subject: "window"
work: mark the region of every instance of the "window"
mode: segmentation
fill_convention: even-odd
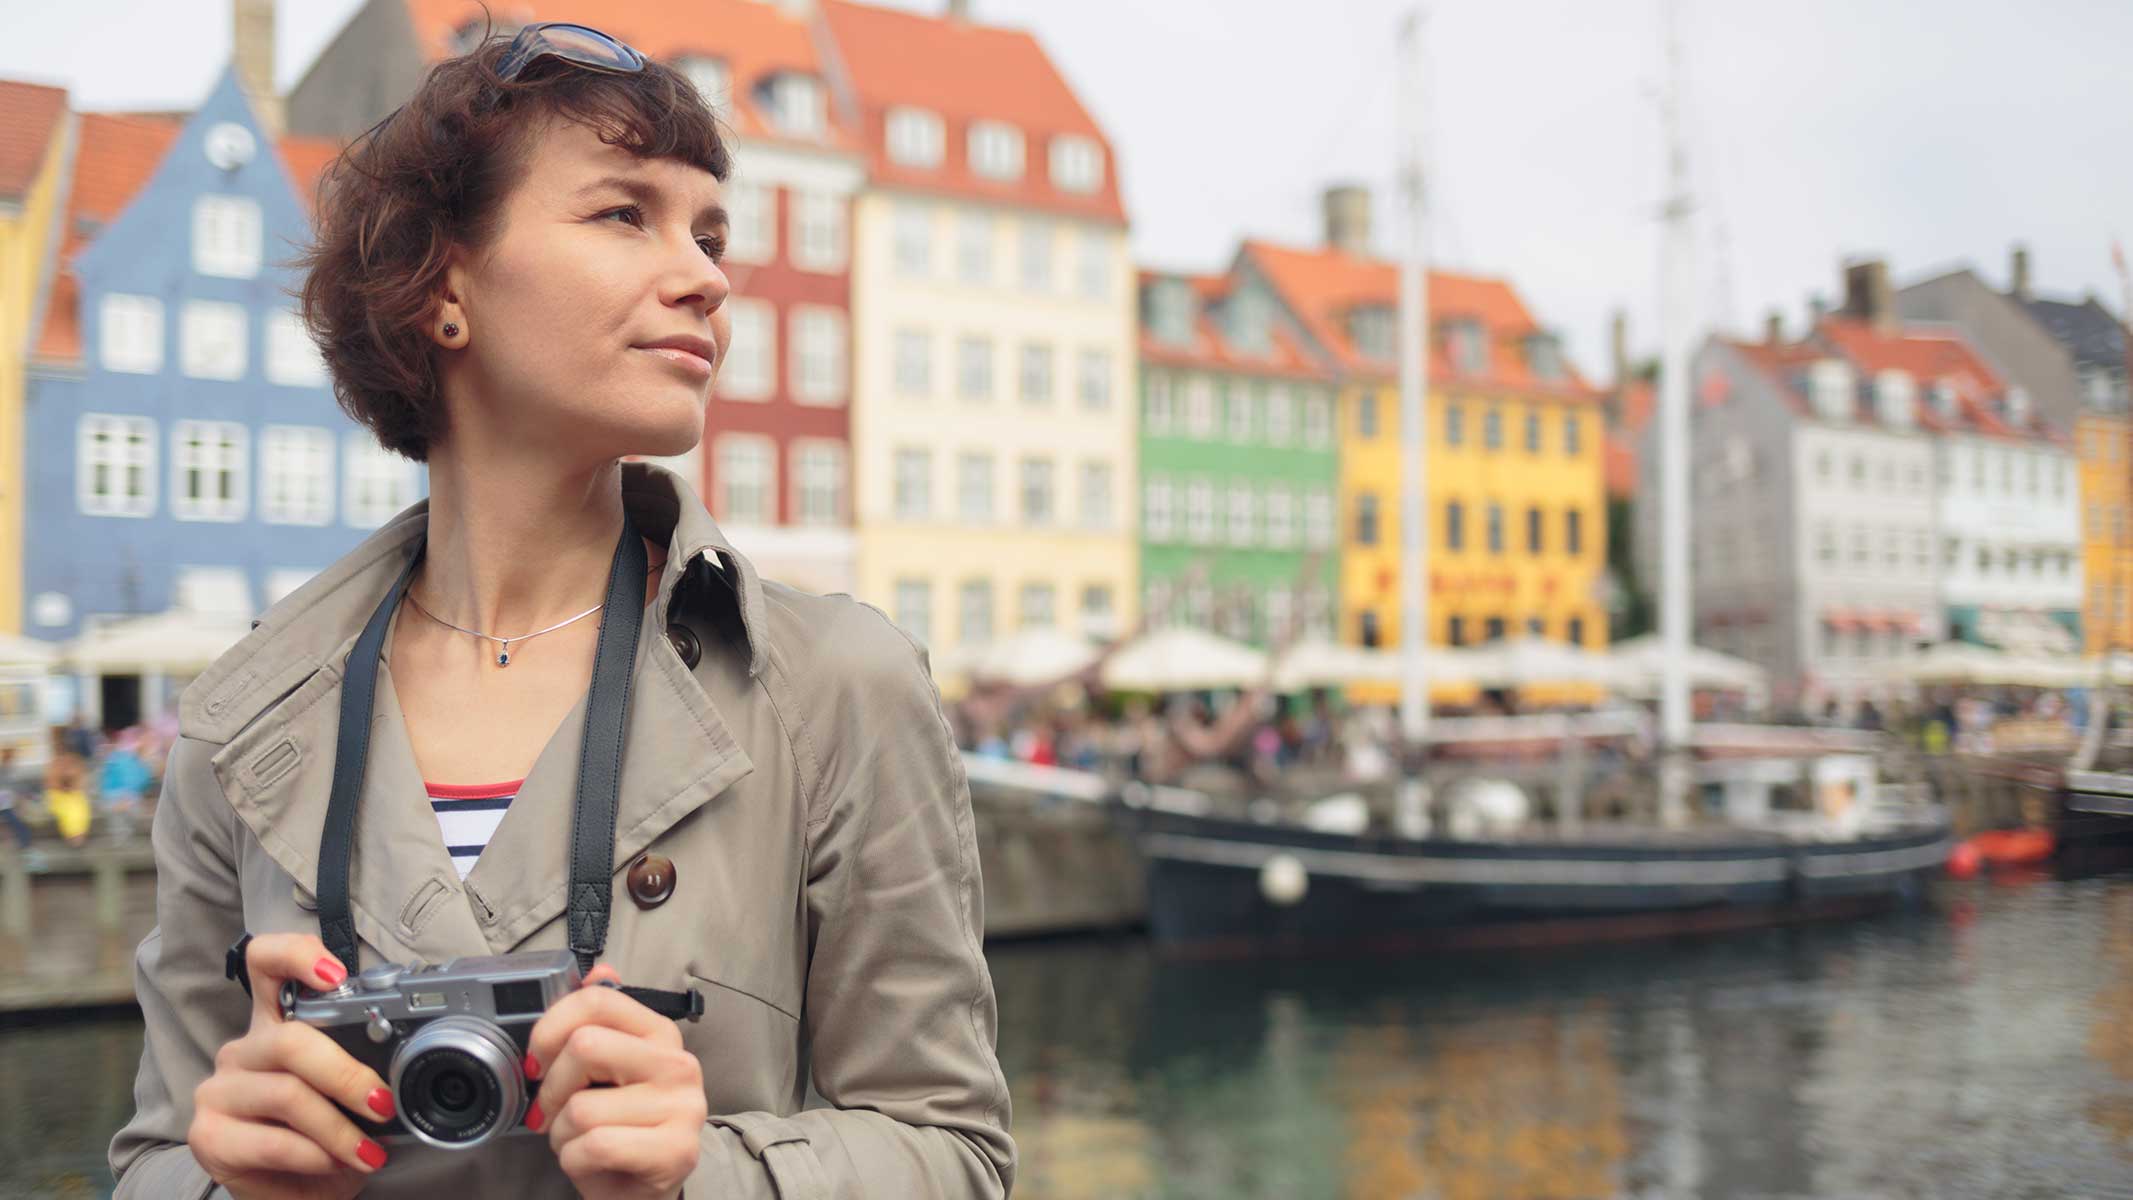
[[[1893,530],[1889,530],[1884,533],[1884,559],[1885,565],[1892,567],[1899,565],[1902,557],[1900,532]]]
[[[889,158],[899,165],[926,168],[938,167],[942,162],[944,147],[944,129],[942,119],[933,112],[917,108],[897,107],[889,110],[886,125]]]
[[[1580,510],[1572,509],[1566,512],[1565,552],[1573,558],[1582,554],[1582,514]]]
[[[324,526],[332,520],[334,450],[333,435],[328,429],[296,426],[268,425],[261,433],[261,519],[268,523]]]
[[[1307,545],[1313,549],[1330,549],[1335,542],[1334,498],[1330,489],[1316,488],[1307,495],[1305,505],[1305,528]]]
[[[1451,348],[1455,369],[1464,374],[1477,375],[1486,373],[1490,367],[1490,347],[1484,328],[1478,320],[1467,319],[1452,322],[1451,335]]]
[[[716,395],[729,400],[762,400],[768,398],[774,385],[777,339],[775,312],[767,301],[755,299],[735,299],[728,302],[731,325],[731,342],[716,381]]]
[[[348,435],[344,443],[342,512],[348,525],[359,528],[377,528],[414,502],[418,493],[416,464],[380,446],[366,429]]]
[[[959,639],[966,644],[981,644],[991,640],[993,633],[994,606],[991,581],[987,580],[970,580],[961,585],[958,596]]]
[[[1580,418],[1575,414],[1566,414],[1563,423],[1563,449],[1566,456],[1576,456],[1581,453],[1582,445],[1581,437],[1582,429]]]
[[[1493,451],[1501,449],[1503,444],[1503,426],[1501,409],[1492,407],[1484,412],[1483,431],[1483,441],[1485,449]]]
[[[1825,450],[1817,453],[1814,462],[1814,472],[1817,482],[1827,482],[1831,476],[1832,466],[1831,454]]]
[[[164,311],[160,300],[150,296],[109,293],[102,298],[99,310],[100,357],[105,370],[119,373],[154,374],[161,370],[163,361]]]
[[[1277,484],[1269,489],[1265,499],[1265,537],[1267,545],[1274,548],[1288,548],[1294,545],[1296,538],[1296,500],[1294,492],[1289,486]]]
[[[1838,556],[1838,539],[1834,529],[1828,522],[1817,524],[1816,533],[1817,560],[1826,564],[1836,563]]]
[[[1257,497],[1248,485],[1233,482],[1228,491],[1228,543],[1239,548],[1255,546],[1258,537],[1257,520]]]
[[[1355,543],[1361,545],[1377,545],[1379,540],[1379,500],[1374,493],[1364,492],[1356,496],[1355,531]]]
[[[1484,642],[1492,642],[1502,640],[1506,632],[1506,623],[1504,618],[1500,616],[1492,616],[1484,619],[1483,636]]]
[[[1446,406],[1444,440],[1447,447],[1460,447],[1464,441],[1465,411],[1463,405],[1451,404]]]
[[[898,449],[894,455],[893,484],[894,489],[893,506],[896,519],[916,521],[928,520],[932,517],[931,488],[932,455],[928,449],[907,447]]]
[[[1081,594],[1081,629],[1084,636],[1094,638],[1109,638],[1117,633],[1113,608],[1111,587],[1101,584],[1091,584],[1084,587]]]
[[[1363,439],[1375,439],[1379,432],[1379,397],[1377,391],[1365,389],[1358,395],[1357,424],[1357,436]]]
[[[732,180],[725,187],[725,204],[728,214],[728,232],[726,259],[731,262],[752,264],[770,262],[775,256],[777,247],[774,194],[770,189],[752,182]]]
[[[1082,349],[1077,356],[1077,395],[1081,408],[1086,411],[1104,411],[1111,406],[1111,357],[1108,351],[1097,349]]]
[[[1084,299],[1101,301],[1109,298],[1111,290],[1113,250],[1111,239],[1105,234],[1095,230],[1083,230],[1077,238],[1076,292]]]
[[[1272,388],[1266,398],[1264,429],[1267,442],[1272,445],[1286,447],[1293,442],[1296,423],[1296,401],[1293,391],[1285,386],[1277,385]]]
[[[1053,464],[1048,458],[1030,457],[1021,461],[1021,509],[1024,523],[1034,526],[1050,525],[1054,516],[1053,491]]]
[[[927,207],[916,203],[903,203],[896,207],[893,220],[894,266],[898,275],[910,278],[925,278],[931,274],[932,213]]]
[[[1267,588],[1264,603],[1264,609],[1267,638],[1271,641],[1282,639],[1290,634],[1294,616],[1295,603],[1292,590],[1285,585],[1277,584]]]
[[[1112,527],[1114,520],[1112,494],[1114,472],[1111,464],[1099,462],[1084,462],[1080,471],[1080,520],[1083,528],[1089,530],[1106,530]]]
[[[1094,192],[1101,186],[1103,173],[1101,153],[1095,141],[1079,135],[1059,135],[1051,138],[1049,173],[1054,186],[1065,191],[1080,193]]]
[[[808,138],[819,137],[826,127],[823,89],[819,81],[810,76],[788,72],[777,75],[773,80],[771,95],[773,119],[780,131],[790,136]]]
[[[1050,583],[1028,583],[1021,588],[1019,605],[1020,615],[1020,626],[1024,629],[1053,627],[1056,619],[1055,588]]]
[[[991,339],[980,336],[964,336],[958,340],[957,356],[958,376],[958,393],[964,400],[983,401],[992,399],[993,347]]]
[[[1144,482],[1143,529],[1148,540],[1158,542],[1169,541],[1175,535],[1174,488],[1170,481],[1160,477],[1151,477]]]
[[[1020,348],[1019,391],[1022,402],[1026,405],[1048,406],[1052,400],[1052,376],[1053,356],[1051,346],[1029,342]]]
[[[719,520],[736,525],[769,524],[775,521],[776,465],[774,444],[770,438],[761,435],[727,434],[717,437],[714,454],[714,488]]]
[[[958,511],[961,519],[968,524],[990,524],[994,519],[994,457],[988,452],[965,452],[958,457]]]
[[[1358,612],[1358,640],[1365,648],[1379,648],[1383,642],[1383,635],[1380,615],[1374,610],[1366,609]]]
[[[792,511],[794,524],[815,527],[833,527],[845,524],[846,452],[842,443],[821,439],[798,439],[792,443],[794,490]]]
[[[238,380],[244,377],[247,357],[246,310],[241,304],[196,299],[187,301],[181,311],[181,370],[189,377],[219,380]]]
[[[960,282],[978,286],[990,285],[993,281],[992,255],[994,239],[994,222],[990,216],[979,210],[964,210],[957,220],[957,275]]]
[[[1447,618],[1446,629],[1446,643],[1456,647],[1465,645],[1467,641],[1467,633],[1465,617],[1454,615]]]
[[[847,261],[848,229],[846,200],[842,195],[831,192],[800,191],[791,194],[795,227],[791,250],[793,265],[803,270],[829,273],[843,270]]]
[[[1540,414],[1530,411],[1525,415],[1524,428],[1524,436],[1525,448],[1528,453],[1538,454],[1542,448],[1542,424]]]
[[[272,383],[296,386],[321,386],[327,382],[327,373],[321,353],[296,313],[285,310],[276,310],[268,315],[266,323],[267,344],[264,368],[267,379]]]
[[[261,264],[263,231],[261,210],[257,202],[246,196],[204,194],[195,198],[192,210],[192,258],[194,270],[202,275],[246,279],[257,277]]]
[[[1171,377],[1163,371],[1148,371],[1144,380],[1144,421],[1146,432],[1152,435],[1167,435],[1172,431],[1176,420],[1175,408]]]
[[[1502,554],[1505,549],[1503,510],[1500,504],[1492,503],[1485,508],[1485,528],[1487,551],[1492,554]]]
[[[847,388],[845,315],[837,309],[808,305],[793,307],[792,388],[794,399],[801,403],[834,405],[843,403]]]
[[[1025,290],[1042,293],[1051,290],[1054,247],[1053,230],[1049,222],[1038,219],[1025,219],[1021,224],[1019,233],[1020,283]]]
[[[1254,424],[1252,410],[1251,389],[1241,382],[1227,382],[1221,386],[1226,396],[1227,424],[1228,436],[1231,441],[1239,443],[1249,443],[1252,438]]]
[[[931,367],[932,339],[926,331],[915,329],[899,329],[894,333],[894,377],[897,394],[919,399],[928,396],[932,390]]]
[[[1464,510],[1462,501],[1452,500],[1445,504],[1445,547],[1447,551],[1460,551],[1464,549]]]
[[[894,588],[895,623],[911,636],[922,644],[931,640],[931,584],[925,580],[904,578],[896,581]]]
[[[1581,646],[1585,644],[1585,620],[1581,617],[1571,617],[1567,623],[1567,640],[1570,644]]]
[[[1525,632],[1528,637],[1535,638],[1542,638],[1545,633],[1545,620],[1538,616],[1528,617],[1525,623]]]
[[[727,64],[722,60],[699,55],[689,55],[681,58],[677,65],[682,73],[695,88],[707,106],[719,110],[722,117],[730,102],[730,74]]]
[[[1314,392],[1303,399],[1303,423],[1305,443],[1309,448],[1322,449],[1332,445],[1332,413],[1330,401],[1325,395]]]
[[[1192,376],[1185,385],[1187,431],[1189,436],[1202,439],[1211,438],[1215,431],[1216,425],[1214,385],[1206,376]]]
[[[982,178],[1009,182],[1021,177],[1024,167],[1024,144],[1021,132],[1011,125],[991,120],[980,120],[972,123],[968,135],[968,154],[971,170]]]
[[[1214,541],[1214,490],[1212,484],[1204,479],[1196,479],[1188,484],[1186,491],[1186,539],[1193,544],[1208,544]]]
[[[77,426],[77,502],[84,514],[102,516],[147,517],[155,511],[156,432],[154,422],[148,418],[84,414]]]
[[[1528,553],[1538,555],[1544,552],[1544,517],[1541,509],[1537,507],[1530,507],[1526,515]]]

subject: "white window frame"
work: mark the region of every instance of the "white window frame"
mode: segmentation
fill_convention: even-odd
[[[821,438],[796,438],[789,444],[788,451],[792,461],[788,474],[793,492],[788,499],[793,525],[814,528],[838,528],[847,523],[847,451],[843,442]]]
[[[798,269],[820,273],[842,272],[848,264],[848,206],[845,196],[838,192],[795,190],[790,195],[794,224],[794,233],[790,248],[792,263]]]
[[[886,137],[889,157],[896,165],[928,169],[940,167],[944,156],[945,140],[944,122],[938,114],[926,109],[906,106],[896,106],[889,109],[886,118]]]
[[[958,588],[958,640],[965,645],[985,644],[994,638],[996,609],[991,579],[966,579]]]
[[[713,484],[715,515],[719,521],[736,526],[764,526],[777,524],[778,468],[777,442],[768,435],[748,433],[721,433],[713,441]],[[751,504],[735,504],[745,488]]]
[[[1025,525],[1035,528],[1052,527],[1057,521],[1056,485],[1054,462],[1047,456],[1028,456],[1020,460],[1018,475],[1018,502],[1021,520]]]
[[[332,430],[321,427],[268,424],[261,432],[260,445],[261,480],[260,515],[265,523],[324,527],[332,523],[334,506],[335,438]]]
[[[1195,478],[1185,486],[1185,541],[1195,545],[1206,545],[1215,541],[1215,490],[1211,481],[1204,478]]]
[[[735,298],[728,301],[731,340],[717,376],[714,393],[719,399],[756,402],[768,400],[775,390],[778,343],[777,311],[769,301],[753,298]]]
[[[993,399],[996,350],[992,339],[982,335],[965,335],[957,339],[957,394],[960,399],[973,402],[988,402]]]
[[[1288,447],[1294,443],[1296,428],[1296,398],[1293,390],[1285,384],[1272,384],[1269,388],[1266,400],[1264,434],[1267,443],[1277,447]]]
[[[1336,541],[1335,515],[1336,507],[1332,490],[1325,488],[1313,488],[1306,495],[1304,505],[1304,533],[1306,545],[1312,549],[1330,549]]]
[[[268,313],[265,323],[266,341],[263,372],[269,382],[286,386],[321,387],[328,383],[328,372],[320,350],[296,313],[288,310],[276,310]]]
[[[826,93],[821,81],[813,76],[789,71],[778,74],[772,81],[771,94],[773,117],[780,133],[790,137],[808,139],[820,138],[826,130]]]
[[[967,135],[967,153],[971,172],[982,179],[1004,182],[1019,180],[1023,176],[1025,151],[1023,133],[1015,126],[995,120],[980,120],[972,122]]]
[[[1226,513],[1226,530],[1228,544],[1239,549],[1257,546],[1259,534],[1257,526],[1257,497],[1248,484],[1232,483],[1228,490]]]
[[[1022,584],[1018,596],[1018,629],[1054,629],[1057,624],[1057,587],[1049,582],[1034,581]]]
[[[1147,433],[1154,436],[1169,436],[1177,426],[1177,395],[1170,372],[1150,369],[1146,374],[1144,382],[1144,424]]]
[[[1104,531],[1112,528],[1115,521],[1115,503],[1114,498],[1116,471],[1113,464],[1105,461],[1091,460],[1082,462],[1079,474],[1080,523],[1082,528],[1089,531]]]
[[[932,391],[932,364],[933,336],[926,330],[914,328],[900,328],[892,334],[893,376],[896,393],[907,398],[920,399],[929,397]]]
[[[1048,173],[1053,186],[1063,191],[1081,194],[1093,193],[1103,185],[1103,160],[1100,147],[1093,139],[1077,134],[1061,134],[1050,138]]]
[[[1255,424],[1253,419],[1254,397],[1251,385],[1241,380],[1229,380],[1225,388],[1228,398],[1225,426],[1226,437],[1236,444],[1248,444],[1252,443]]]
[[[1144,483],[1143,531],[1146,538],[1153,542],[1168,542],[1176,536],[1176,488],[1169,479],[1161,476],[1150,476]]]
[[[995,521],[997,510],[995,502],[996,460],[992,453],[981,451],[965,451],[957,457],[958,516],[963,523],[973,525],[989,525]]]
[[[105,293],[99,304],[99,356],[104,369],[115,373],[138,374],[156,374],[163,369],[165,318],[163,302],[157,297],[123,293]]]
[[[1040,294],[1049,293],[1053,286],[1053,270],[1056,245],[1055,231],[1051,222],[1042,218],[1024,217],[1018,228],[1018,279],[1022,289]]]
[[[1111,408],[1112,360],[1109,350],[1100,348],[1082,348],[1077,355],[1077,396],[1081,410],[1093,412],[1107,411]]]
[[[1187,378],[1184,388],[1185,396],[1185,422],[1187,436],[1204,440],[1213,438],[1217,429],[1216,391],[1211,377],[1196,374]]]
[[[238,381],[245,377],[249,357],[248,334],[249,315],[242,303],[188,298],[180,312],[180,364],[182,373],[191,378],[222,381]]]
[[[1054,401],[1054,350],[1048,343],[1030,342],[1022,345],[1019,350],[1017,378],[1019,400],[1026,406],[1049,407]]]
[[[844,404],[848,391],[846,319],[842,310],[820,305],[794,305],[788,313],[792,324],[789,366],[792,396],[796,402],[813,406],[834,407]]]
[[[152,418],[84,412],[77,422],[76,487],[78,508],[85,515],[136,518],[152,517],[156,509],[158,448],[156,424]],[[106,481],[116,485],[101,492],[94,487],[98,467],[104,468]]]
[[[1076,285],[1078,294],[1085,299],[1100,301],[1109,298],[1112,279],[1113,247],[1110,238],[1099,230],[1084,229],[1077,239]]]
[[[906,577],[896,579],[892,586],[895,623],[922,645],[930,643],[932,632],[932,585],[929,580]]]
[[[892,460],[892,511],[895,519],[901,521],[931,521],[934,514],[932,498],[933,457],[930,448],[905,446],[895,449]]]
[[[991,286],[995,279],[994,256],[997,223],[990,214],[978,209],[965,209],[957,217],[956,275],[959,282],[973,286]]]
[[[1275,484],[1268,489],[1264,503],[1265,541],[1268,546],[1279,549],[1291,548],[1295,541],[1295,496],[1293,490],[1285,484]]]
[[[342,457],[342,517],[347,525],[357,528],[378,528],[414,502],[418,494],[414,463],[382,447],[368,430],[357,430],[344,437]]]
[[[776,189],[769,185],[743,179],[732,179],[725,186],[724,204],[728,217],[727,243],[724,258],[730,263],[761,264],[772,262],[777,254]]]
[[[241,279],[257,278],[261,267],[263,238],[263,215],[259,203],[251,197],[203,192],[194,199],[191,214],[191,254],[194,272],[205,276]]]
[[[932,271],[933,212],[929,206],[909,201],[896,204],[892,218],[892,248],[894,272],[897,276],[910,279],[927,279]]]
[[[703,55],[685,55],[675,65],[696,89],[706,106],[722,114],[730,108],[731,92],[731,71],[724,59]]]
[[[1329,449],[1333,443],[1333,408],[1331,398],[1323,392],[1314,390],[1306,394],[1302,401],[1302,424],[1304,443],[1309,449]]]
[[[171,504],[173,517],[179,521],[235,522],[243,519],[249,507],[249,430],[241,423],[181,419],[172,424]],[[196,480],[202,485],[199,497],[186,494]]]

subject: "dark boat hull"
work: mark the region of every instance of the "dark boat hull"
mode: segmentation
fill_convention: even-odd
[[[1172,952],[1215,954],[1306,953],[1324,950],[1528,946],[1669,936],[1856,914],[1922,894],[1926,882],[1944,863],[1951,840],[1946,825],[1921,825],[1841,843],[1793,843],[1771,839],[1601,842],[1556,840],[1478,841],[1351,836],[1143,809],[1134,815],[1137,841],[1147,864],[1150,932],[1156,941]],[[1285,856],[1305,877],[1302,897],[1278,904],[1261,885],[1267,862]]]

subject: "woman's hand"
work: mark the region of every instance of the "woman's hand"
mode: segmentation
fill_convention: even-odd
[[[615,989],[594,984],[620,979],[613,967],[601,963],[589,974],[580,990],[554,1004],[532,1028],[526,1070],[541,1083],[526,1123],[536,1131],[546,1130],[561,1167],[587,1200],[674,1200],[697,1163],[707,1111],[699,1062],[685,1047],[677,1025]]]
[[[253,937],[245,952],[253,999],[250,1031],[217,1050],[215,1071],[194,1090],[194,1114],[186,1139],[200,1166],[237,1200],[345,1200],[358,1194],[387,1157],[385,1151],[352,1122],[344,1110],[373,1112],[381,1119],[392,1116],[392,1099],[381,1078],[314,1027],[281,1018],[278,995],[283,981],[292,979],[320,989],[338,986],[347,973],[316,936],[279,932]]]

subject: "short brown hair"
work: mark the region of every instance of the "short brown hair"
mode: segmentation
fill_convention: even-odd
[[[641,158],[669,158],[704,169],[723,182],[730,172],[729,154],[717,120],[690,81],[668,66],[648,60],[641,72],[622,74],[575,68],[552,59],[540,60],[507,83],[496,72],[510,39],[496,34],[468,53],[436,65],[407,104],[347,146],[320,178],[314,243],[296,262],[306,272],[300,298],[301,316],[320,347],[340,405],[351,417],[371,429],[385,448],[420,462],[444,427],[435,345],[427,335],[452,246],[481,249],[499,233],[503,201],[524,175],[536,132],[552,117],[577,121]]]

